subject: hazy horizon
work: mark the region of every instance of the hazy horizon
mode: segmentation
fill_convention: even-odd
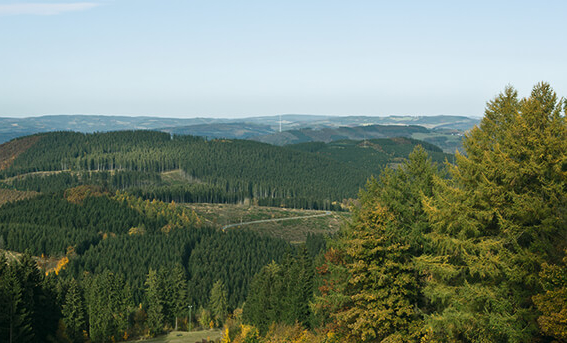
[[[227,119],[234,120],[250,118],[272,117],[283,116],[308,116],[331,117],[378,117],[382,118],[389,117],[404,117],[408,116],[413,117],[424,117],[447,116],[459,116],[479,119],[483,116],[464,115],[458,114],[434,114],[430,115],[410,114],[389,114],[383,115],[361,114],[323,114],[301,113],[291,113],[256,115],[226,116],[178,116],[156,115],[141,115],[119,114],[86,114],[77,113],[73,114],[43,114],[24,116],[20,116],[0,115],[0,118],[11,119],[20,119],[35,118],[53,116],[94,116],[117,117],[144,117],[151,118],[174,119],[194,119],[198,118],[217,119]]]

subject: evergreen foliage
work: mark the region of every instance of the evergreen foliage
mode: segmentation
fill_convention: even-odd
[[[75,279],[71,279],[67,293],[66,293],[64,302],[61,307],[61,311],[63,316],[63,321],[65,325],[67,335],[72,342],[82,342],[84,339],[83,331],[86,331],[86,322],[85,303],[83,291],[80,285]]]
[[[171,302],[171,311],[175,319],[175,328],[177,331],[178,325],[178,318],[183,316],[188,305],[188,291],[187,278],[185,270],[180,263],[176,263],[171,273],[170,281],[172,290]]]
[[[0,342],[28,342],[32,340],[35,335],[31,326],[31,315],[30,310],[25,302],[23,285],[21,281],[18,277],[16,268],[7,266],[4,256],[0,257],[0,303],[2,310],[0,313]]]
[[[287,146],[287,148],[314,153],[318,155],[330,158],[340,162],[344,162],[361,170],[367,171],[367,178],[371,175],[378,177],[387,166],[396,166],[404,162],[416,146],[421,146],[427,153],[434,162],[441,163],[447,160],[453,160],[453,155],[444,153],[439,147],[429,143],[409,138],[399,138],[372,139],[361,141],[346,140],[334,141],[329,143],[315,142],[304,143]]]
[[[85,281],[87,286],[87,310],[89,321],[89,336],[93,342],[106,342],[120,340],[127,331],[129,314],[132,308],[131,291],[127,286],[122,275],[117,275],[106,270],[100,274],[91,276]]]
[[[344,340],[361,341],[374,341],[407,339],[417,339],[421,330],[421,312],[425,310],[420,289],[424,281],[417,274],[413,259],[424,251],[426,243],[425,235],[429,230],[429,224],[421,203],[424,197],[432,194],[434,178],[440,175],[437,166],[429,159],[426,151],[418,145],[398,169],[385,169],[379,180],[372,178],[368,182],[365,190],[360,192],[358,205],[353,209],[354,216],[352,221],[333,242],[318,270],[320,277],[319,293],[313,306],[319,322],[337,332]]]
[[[156,270],[150,269],[146,281],[146,297],[148,304],[148,311],[147,309],[148,319],[147,323],[150,335],[154,336],[162,332],[165,322],[164,307],[166,300],[163,292],[164,284],[164,280],[161,279]]]
[[[70,132],[57,132],[38,135],[39,140],[17,157],[10,166],[0,172],[0,179],[31,173],[48,172],[47,176],[40,173],[9,181],[16,189],[49,192],[61,190],[81,184],[98,184],[113,190],[134,189],[136,194],[168,201],[197,202],[239,202],[253,198],[266,205],[328,209],[332,207],[332,202],[352,197],[367,177],[366,173],[331,159],[256,142],[240,140],[217,140],[207,141],[201,138],[189,136],[171,136],[166,133],[147,131],[124,131],[116,132],[85,134]],[[170,183],[162,180],[161,173],[180,169],[188,181],[183,184]]]
[[[342,290],[343,302],[342,306],[333,316],[341,331],[345,332],[345,340],[358,342],[392,340],[399,336],[413,336],[419,323],[418,316],[415,310],[419,294],[418,285],[408,252],[411,246],[402,240],[397,239],[397,224],[392,214],[379,202],[367,201],[363,193],[360,208],[356,209],[354,221],[342,236],[342,244],[346,249],[342,252],[344,267],[348,276],[348,282]]]
[[[531,342],[539,335],[536,323],[537,315],[533,310],[532,296],[541,291],[539,273],[543,262],[559,261],[567,240],[567,199],[565,195],[567,176],[567,132],[565,110],[548,84],[537,84],[528,98],[518,99],[516,91],[510,87],[488,104],[484,119],[464,140],[467,156],[457,154],[457,165],[450,168],[451,176],[449,180],[438,179],[435,194],[427,200],[426,207],[433,229],[428,235],[434,250],[418,259],[418,264],[429,280],[423,291],[433,307],[426,320],[433,331],[433,336],[450,340],[478,342],[492,341]]]
[[[44,279],[31,255],[26,252],[17,263],[12,262],[8,263],[4,256],[0,257],[0,302],[2,311],[0,311],[0,342],[44,342],[53,337],[56,330],[60,314],[56,305],[52,301],[54,297],[51,290],[47,288]]]
[[[224,322],[228,314],[227,293],[226,288],[222,280],[216,281],[211,290],[209,301],[209,307],[214,320],[217,327],[221,326]]]
[[[314,275],[313,263],[306,248],[300,247],[295,257],[288,254],[281,264],[272,262],[263,268],[254,278],[251,285],[249,295],[243,308],[243,317],[245,322],[256,326],[264,334],[272,323],[284,323],[290,325],[297,323],[310,328],[312,317],[310,303],[313,299]]]
[[[533,300],[542,315],[538,318],[538,323],[543,333],[552,337],[560,341],[567,341],[567,252],[561,263],[556,265],[543,264],[540,274],[544,288],[544,292],[534,296]]]
[[[14,300],[12,316],[0,315],[0,330],[9,330],[14,325],[13,332],[29,341],[36,337],[38,342],[48,336],[79,341],[85,339],[84,329],[92,342],[118,340],[129,335],[143,333],[147,320],[155,335],[166,327],[174,327],[180,317],[187,315],[187,305],[207,306],[213,283],[220,277],[225,285],[225,303],[230,310],[245,301],[251,277],[270,260],[280,260],[290,245],[282,240],[259,236],[252,232],[236,230],[225,233],[200,226],[198,218],[184,207],[155,201],[146,201],[120,193],[112,197],[93,188],[78,187],[61,194],[53,194],[6,204],[0,208],[0,216],[5,217],[7,231],[0,232],[0,236],[9,248],[16,250],[30,245],[38,255],[43,251],[62,256],[65,252],[70,262],[59,273],[60,284],[48,278],[49,284],[43,284],[43,278],[31,257],[22,257],[20,270],[29,271],[17,278],[1,277],[1,301],[8,309]],[[150,294],[144,292],[144,284],[149,269],[157,270],[157,283],[155,287],[160,297],[157,311]],[[131,298],[144,306],[134,310]],[[11,276],[16,269],[3,263]],[[56,334],[59,318],[63,318]]]

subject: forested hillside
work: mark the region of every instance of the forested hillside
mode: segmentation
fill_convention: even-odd
[[[343,163],[306,153],[288,150],[256,142],[237,140],[208,140],[191,136],[172,136],[164,133],[148,131],[119,132],[87,134],[66,132],[42,134],[34,144],[18,156],[0,172],[0,177],[18,190],[55,191],[83,183],[100,185],[114,189],[131,189],[135,194],[167,201],[190,202],[240,202],[246,199],[255,199],[259,204],[320,209],[330,209],[333,202],[353,197],[369,175],[366,171],[355,169]],[[162,173],[178,169],[185,177],[185,182],[172,184],[162,180]]]
[[[13,342],[44,342],[48,340],[65,341],[63,336],[58,336],[57,327],[66,326],[65,335],[75,341],[83,341],[82,331],[87,330],[92,341],[108,341],[111,336],[144,335],[144,328],[135,329],[137,319],[140,325],[156,325],[145,318],[154,314],[156,304],[160,305],[160,331],[166,325],[173,326],[175,316],[187,316],[187,305],[209,308],[210,293],[215,283],[220,282],[226,290],[223,296],[226,312],[241,306],[247,294],[251,279],[262,266],[272,261],[280,261],[286,253],[293,253],[294,248],[283,240],[266,237],[243,230],[224,232],[203,226],[198,216],[186,207],[158,201],[143,200],[124,193],[111,194],[98,187],[80,186],[62,192],[37,196],[8,203],[0,207],[0,316],[0,340],[10,336],[10,328],[17,328]],[[54,273],[47,269],[45,278],[40,273],[30,255],[25,255],[20,262],[11,261],[7,265],[2,249],[24,252],[38,256],[58,256],[60,261]],[[50,316],[50,320],[39,323],[34,320],[44,315]],[[49,297],[50,302],[30,300]],[[159,292],[158,299],[153,298],[150,292]]]
[[[433,161],[441,164],[446,161],[454,162],[454,155],[445,153],[438,147],[432,144],[408,138],[398,137],[399,138],[377,139],[371,139],[359,141],[345,140],[334,141],[329,143],[317,142],[313,142],[297,144],[287,146],[288,148],[312,153],[346,163],[359,169],[370,171],[372,175],[378,176],[385,167],[390,167],[395,168],[406,160],[409,155],[416,146],[420,145],[426,150]]]
[[[125,131],[88,134],[68,132],[49,133],[17,139],[0,146],[5,156],[0,177],[5,186],[24,191],[55,192],[83,184],[98,185],[111,190],[124,190],[147,199],[182,202],[236,203],[251,200],[261,205],[317,209],[340,209],[340,203],[345,199],[353,198],[371,175],[378,175],[386,165],[400,163],[416,145],[421,144],[432,153],[437,162],[449,157],[431,144],[410,139],[390,139],[362,141],[344,141],[327,144],[312,143],[284,148],[250,141],[236,140],[211,140],[190,136],[174,136],[154,131]]]
[[[398,137],[402,136],[407,137],[415,133],[428,133],[429,129],[419,126],[393,125],[369,125],[367,126],[344,127],[332,128],[322,128],[316,129],[308,128],[304,128],[276,133],[270,135],[260,136],[253,139],[263,142],[279,145],[283,145],[310,142],[329,142],[337,140],[343,140],[348,139],[359,140],[365,137],[372,138],[379,138]]]
[[[404,123],[412,123],[411,118],[400,117],[399,120],[393,120],[394,125],[368,125],[340,127],[304,128],[284,131],[262,136],[252,137],[250,139],[277,145],[285,145],[312,142],[331,142],[345,140],[356,140],[377,139],[403,137],[416,139],[437,145],[444,151],[448,153],[453,153],[457,150],[462,150],[462,138],[465,131],[440,127],[435,129],[430,129],[423,126],[413,125],[407,125]],[[472,128],[473,124],[469,121],[468,128]]]

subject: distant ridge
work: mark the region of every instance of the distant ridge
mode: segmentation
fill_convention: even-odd
[[[290,114],[230,119],[226,118],[168,118],[139,116],[135,117],[125,116],[90,115],[49,115],[37,117],[19,118],[0,118],[0,143],[22,136],[43,132],[59,131],[100,132],[128,130],[155,130],[177,134],[188,134],[206,137],[210,139],[219,138],[230,138],[251,139],[268,142],[275,144],[286,144],[310,141],[310,139],[292,137],[286,132],[279,133],[280,119],[283,131],[311,129],[313,130],[338,129],[343,131],[347,128],[374,126],[374,125],[419,126],[436,131],[429,137],[418,137],[413,134],[403,136],[426,140],[435,144],[443,143],[443,138],[437,141],[427,140],[437,136],[441,137],[445,135],[458,135],[470,129],[479,123],[479,119],[462,116],[447,115],[431,116],[390,116],[384,117],[362,116],[341,116]],[[364,136],[349,135],[341,132],[336,135],[341,139],[364,139]],[[289,138],[269,138],[273,134],[279,134]],[[374,135],[368,138],[392,137],[390,135]],[[453,144],[443,149],[452,149]],[[330,141],[327,139],[313,139],[323,141]],[[364,131],[362,128],[354,131]],[[296,132],[290,135],[300,134]]]

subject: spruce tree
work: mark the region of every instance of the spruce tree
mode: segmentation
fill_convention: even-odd
[[[216,327],[221,326],[224,322],[228,313],[227,292],[226,288],[224,284],[221,280],[217,280],[213,286],[211,290],[210,297],[209,306],[212,315],[215,321]]]
[[[83,298],[82,291],[77,281],[73,278],[69,283],[69,287],[62,307],[63,321],[65,325],[68,337],[74,342],[83,342],[83,332],[86,328],[85,312],[85,304]]]
[[[164,324],[171,326],[175,326],[175,316],[174,312],[175,308],[175,295],[174,284],[171,282],[172,276],[169,270],[163,267],[158,270],[157,275],[157,287],[159,290],[159,295],[161,299],[162,307],[162,311],[164,318]]]
[[[306,248],[303,246],[299,248],[297,257],[290,258],[288,263],[283,263],[283,272],[281,284],[284,289],[281,290],[282,295],[274,297],[273,301],[279,300],[282,311],[281,318],[273,318],[277,322],[284,322],[292,326],[296,322],[306,327],[310,327],[311,315],[310,304],[313,299],[313,284],[314,272],[312,260]]]
[[[555,338],[560,342],[567,341],[567,249],[562,262],[558,264],[551,264],[543,263],[540,274],[542,281],[544,292],[538,294],[533,297],[534,302],[541,314],[538,319],[538,323],[543,333]]]
[[[0,312],[0,342],[17,343],[31,342],[34,336],[32,329],[32,318],[28,308],[24,302],[24,290],[14,267],[10,267],[6,265],[6,260],[0,257],[0,308],[2,309]]]
[[[496,341],[529,342],[539,337],[532,297],[541,290],[539,273],[542,263],[560,261],[567,236],[567,200],[565,193],[567,178],[567,128],[564,108],[548,84],[537,84],[528,98],[518,99],[517,92],[510,87],[488,104],[482,123],[470,132],[464,140],[466,155],[456,154],[457,165],[450,168],[451,180],[437,178],[435,194],[424,203],[432,225],[432,231],[428,236],[433,250],[417,259],[419,267],[427,276],[428,283],[424,291],[431,305],[431,310],[426,319],[434,337],[451,341],[469,341],[473,342]]]
[[[317,268],[321,279],[319,293],[313,306],[318,322],[326,325],[344,339],[354,341],[368,341],[395,340],[412,341],[421,336],[422,312],[427,310],[421,290],[425,281],[420,277],[413,260],[426,250],[427,242],[425,236],[430,230],[429,222],[422,205],[424,197],[433,195],[434,180],[442,175],[421,146],[417,146],[406,161],[396,169],[386,168],[378,180],[371,178],[367,183],[365,190],[360,192],[358,205],[353,208],[353,221],[341,231],[337,239],[333,240],[322,265]]]
[[[415,272],[408,253],[410,246],[403,241],[399,241],[396,228],[398,224],[392,214],[381,204],[370,200],[362,192],[360,207],[356,209],[353,221],[341,238],[344,249],[344,266],[348,274],[347,286],[342,289],[345,300],[342,306],[333,315],[345,340],[351,342],[398,341],[414,336],[419,317],[415,311],[418,297],[418,283],[415,277]]]
[[[131,305],[131,291],[120,274],[117,275],[106,270],[103,273],[90,277],[86,280],[87,288],[87,295],[86,299],[89,322],[89,336],[93,342],[104,342],[113,340],[117,340],[124,336],[128,325],[129,309]]]
[[[284,294],[282,292],[283,287],[282,282],[283,278],[281,266],[273,262],[261,269],[253,278],[247,298],[243,308],[243,317],[244,321],[257,327],[261,333],[265,333],[272,322],[277,321],[282,317],[282,300]]]
[[[173,313],[175,317],[175,328],[177,331],[178,325],[178,318],[182,316],[188,304],[187,289],[187,283],[184,269],[180,264],[176,264],[171,273],[170,281],[169,281],[172,286],[173,300],[171,307]]]
[[[163,313],[164,307],[164,302],[161,290],[159,276],[156,270],[150,269],[147,276],[146,283],[146,299],[148,303],[147,318],[147,323],[150,335],[155,336],[163,331],[165,321],[165,317]]]
[[[436,178],[445,176],[433,162],[424,148],[418,144],[405,160],[397,169],[386,168],[380,176],[379,180],[372,179],[367,183],[364,197],[371,197],[362,201],[373,201],[380,202],[396,218],[398,237],[410,245],[410,253],[414,256],[419,256],[424,250],[426,243],[425,233],[430,231],[429,221],[422,204],[424,198],[432,196]]]
[[[46,338],[40,332],[39,328],[43,324],[39,319],[41,314],[37,312],[41,306],[42,285],[41,284],[43,278],[38,268],[36,263],[30,253],[27,250],[21,257],[18,264],[17,262],[13,267],[16,274],[16,278],[19,280],[22,294],[21,300],[22,300],[23,311],[29,314],[29,321],[28,323],[31,327],[33,338],[29,342],[39,342]]]

